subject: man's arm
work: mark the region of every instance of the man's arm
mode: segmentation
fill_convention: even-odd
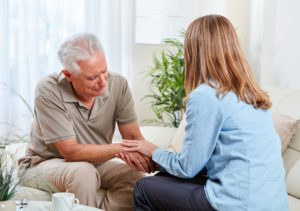
[[[144,138],[140,131],[139,126],[137,122],[133,122],[131,123],[119,125],[118,126],[120,133],[123,139],[134,140],[144,140]]]
[[[76,140],[70,139],[62,140],[54,143],[55,148],[56,148],[66,161],[70,162],[75,161],[101,162],[114,158],[116,154],[122,152],[123,148],[120,143],[103,145],[93,144],[79,144]],[[144,139],[140,131],[137,123],[124,124],[126,125],[119,126],[120,133],[124,139],[129,139],[140,140]],[[133,155],[137,153],[131,153],[130,157],[134,159]],[[140,158],[139,160],[143,162]]]
[[[78,161],[99,162],[103,162],[115,157],[116,154],[122,152],[123,148],[120,144],[110,144],[106,145],[90,144],[79,144],[76,140],[68,139],[66,140],[59,141],[54,143],[55,148],[56,148],[66,161],[70,162],[73,161]]]

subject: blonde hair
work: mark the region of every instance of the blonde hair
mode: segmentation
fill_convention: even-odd
[[[268,109],[271,107],[271,103],[267,94],[267,93],[260,89],[253,77],[251,68],[242,52],[235,29],[228,19],[219,15],[207,15],[199,18],[193,21],[189,26],[186,33],[184,44],[184,55],[186,68],[185,77],[185,87],[187,96],[197,87],[202,84],[205,83],[217,90],[218,96],[221,94],[225,94],[231,91],[235,93],[239,99],[254,106],[254,108]]]

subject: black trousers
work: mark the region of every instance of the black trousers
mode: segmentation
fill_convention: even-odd
[[[198,177],[191,179],[183,179],[175,177],[165,173],[159,173],[158,175],[150,177],[146,177],[138,181],[134,190],[135,206],[136,211],[213,211],[215,210],[210,204],[207,199],[205,194],[204,187],[207,179],[204,177]]]

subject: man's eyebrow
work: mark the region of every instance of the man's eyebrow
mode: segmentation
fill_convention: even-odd
[[[94,74],[90,75],[86,75],[86,77],[92,77],[100,75],[98,74]],[[109,71],[108,70],[106,66],[105,68],[100,71],[100,73],[103,72]]]
[[[98,74],[95,74],[91,75],[86,75],[86,77],[93,77],[98,76]]]

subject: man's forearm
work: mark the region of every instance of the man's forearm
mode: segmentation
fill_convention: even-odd
[[[116,154],[121,152],[124,148],[119,144],[109,144],[105,145],[91,144],[75,144],[69,148],[68,152],[64,154],[64,159],[69,162],[76,161],[100,162],[103,162],[108,160],[114,158]]]

